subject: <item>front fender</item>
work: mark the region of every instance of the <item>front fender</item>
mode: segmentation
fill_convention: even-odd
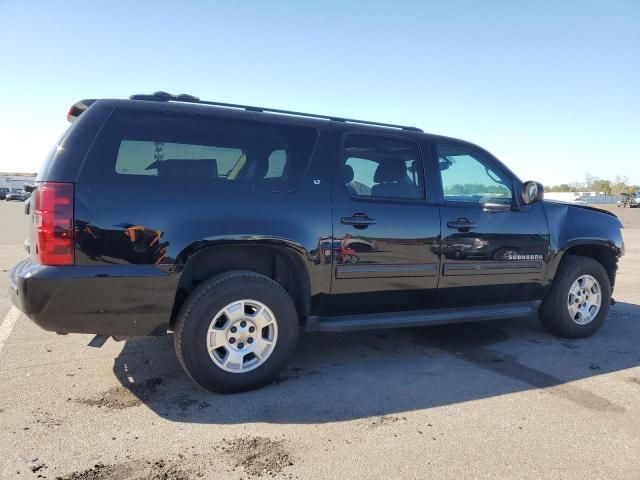
[[[624,243],[621,230],[623,226],[618,217],[608,211],[580,206],[545,201],[544,206],[547,218],[550,235],[550,246],[551,252],[547,277],[547,282],[551,282],[564,255],[572,248],[583,246],[589,246],[607,249],[617,258],[624,254]]]

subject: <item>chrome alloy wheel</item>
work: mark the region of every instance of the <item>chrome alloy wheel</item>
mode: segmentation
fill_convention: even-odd
[[[577,325],[585,325],[591,322],[597,315],[600,309],[602,301],[602,294],[600,285],[596,279],[590,275],[583,275],[574,281],[569,291],[567,302],[568,311],[570,316]]]
[[[275,348],[278,332],[278,326],[276,317],[266,305],[259,301],[246,299],[232,302],[220,310],[214,317],[209,327],[207,337],[207,349],[211,358],[217,366],[228,372],[237,373],[248,372],[262,365],[269,357]]]

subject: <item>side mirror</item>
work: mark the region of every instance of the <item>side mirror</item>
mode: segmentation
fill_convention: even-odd
[[[24,190],[29,193],[32,193],[35,189],[35,185],[29,184],[24,184]]]
[[[535,202],[543,200],[544,196],[544,188],[542,184],[538,182],[534,181],[528,181],[523,183],[522,188],[522,200],[525,205],[529,205]]]
[[[444,171],[448,169],[452,166],[453,162],[451,160],[443,158],[440,158],[439,161],[439,165],[440,171]]]

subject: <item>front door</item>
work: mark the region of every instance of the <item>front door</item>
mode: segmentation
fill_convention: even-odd
[[[438,295],[439,305],[456,306],[486,304],[541,299],[546,262],[549,254],[549,237],[545,212],[540,202],[521,208],[513,195],[517,180],[487,153],[469,144],[453,142],[437,145],[438,159],[442,190],[441,225],[442,233],[442,264]]]
[[[440,217],[433,190],[425,187],[422,152],[420,144],[408,135],[397,136],[348,132],[334,127],[336,148],[339,152],[333,187],[333,239],[324,244],[325,255],[330,249],[333,258],[332,309],[335,313],[359,313],[421,309],[434,306],[440,260],[439,255]]]

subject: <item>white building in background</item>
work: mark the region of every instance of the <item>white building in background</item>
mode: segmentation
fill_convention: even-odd
[[[620,195],[607,195],[602,192],[593,192],[545,192],[544,195],[545,199],[574,203],[587,204],[611,204],[616,203],[620,199]]]
[[[582,196],[583,192],[547,192],[545,191],[544,195],[545,199],[562,201],[567,202],[575,202]]]
[[[33,185],[35,181],[36,174],[20,174],[4,173],[0,173],[0,189],[6,188],[10,190],[20,190],[22,191],[25,184]]]

